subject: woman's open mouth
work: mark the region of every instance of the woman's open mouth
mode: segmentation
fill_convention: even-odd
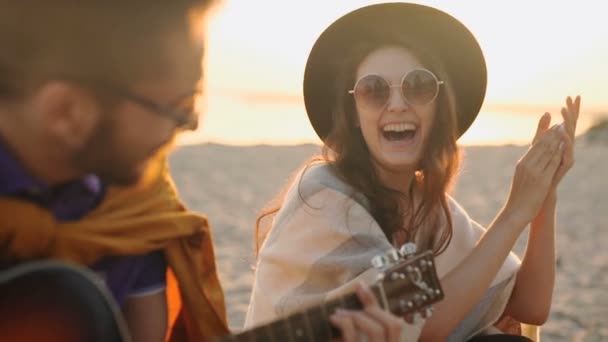
[[[391,142],[405,142],[410,140],[414,138],[418,129],[418,127],[412,123],[392,123],[386,125],[382,127],[381,133],[385,139]]]

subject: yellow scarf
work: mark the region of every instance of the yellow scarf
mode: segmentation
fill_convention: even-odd
[[[73,262],[84,265],[90,265],[106,256],[129,255],[141,255],[157,250],[163,250],[170,269],[168,273],[168,291],[170,326],[169,341],[200,341],[228,333],[223,292],[217,275],[211,233],[206,218],[188,211],[178,198],[164,159],[157,175],[143,186],[128,188],[110,188],[104,200],[97,208],[82,219],[74,222],[57,222],[51,212],[26,201],[0,197],[0,260],[29,260],[39,258],[50,258]]]

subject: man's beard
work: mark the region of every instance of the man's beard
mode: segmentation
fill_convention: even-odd
[[[138,158],[130,157],[124,152],[129,150],[129,146],[119,146],[114,138],[114,125],[110,118],[106,118],[101,121],[98,126],[89,138],[84,146],[73,154],[72,160],[75,165],[79,169],[97,176],[107,185],[123,186],[131,186],[137,184],[143,176],[148,163],[147,160],[152,158],[165,143],[158,145],[152,150]]]

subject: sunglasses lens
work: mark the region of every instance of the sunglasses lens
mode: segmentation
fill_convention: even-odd
[[[387,102],[390,95],[390,87],[384,79],[375,75],[369,75],[360,79],[356,84],[354,93],[357,103],[365,107],[375,109],[383,107]]]
[[[438,92],[438,83],[436,77],[429,71],[417,69],[410,72],[404,77],[402,88],[403,95],[409,103],[417,105],[424,105],[434,100]]]

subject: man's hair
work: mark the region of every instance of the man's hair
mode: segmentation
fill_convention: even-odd
[[[60,77],[93,78],[116,83],[129,83],[156,78],[161,78],[171,71],[171,55],[184,46],[187,37],[194,37],[193,32],[194,21],[203,17],[213,0],[11,0],[0,0],[0,97],[18,96],[29,87],[46,78]]]

